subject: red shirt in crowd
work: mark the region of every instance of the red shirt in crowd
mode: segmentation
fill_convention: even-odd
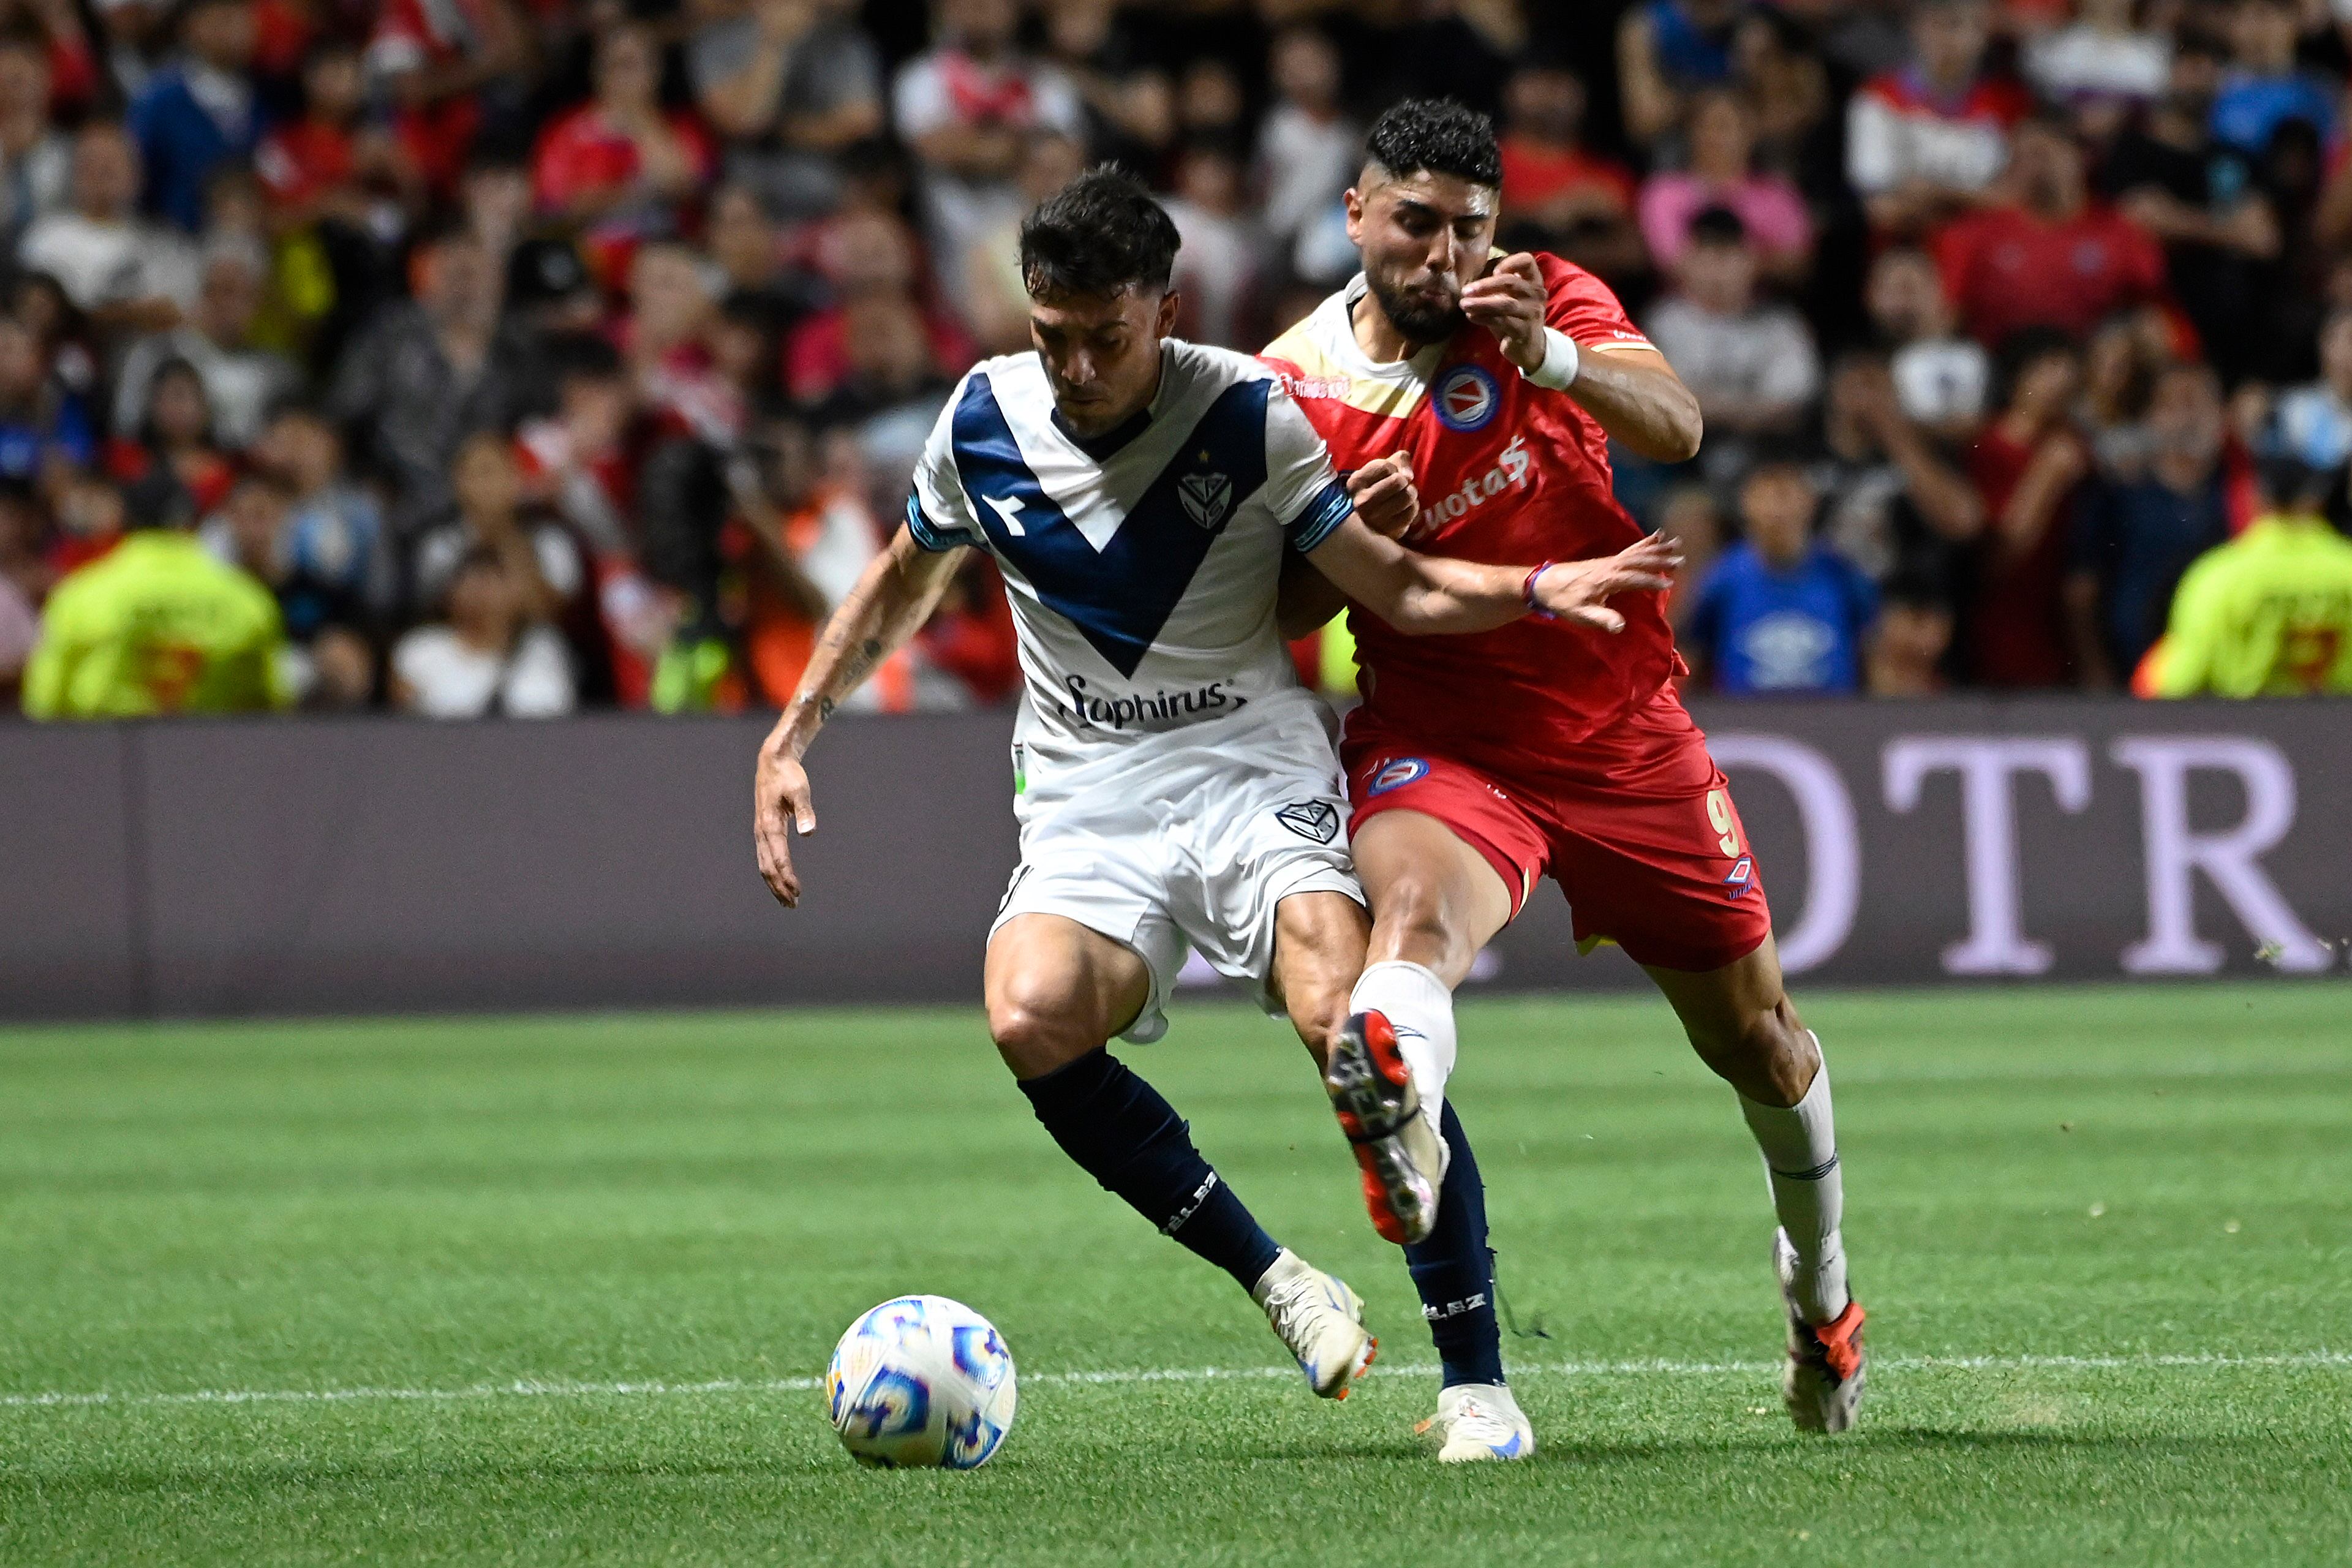
[[[793,399],[804,403],[821,402],[847,380],[851,371],[846,331],[846,311],[836,306],[820,311],[797,323],[785,337],[781,357],[783,384]],[[978,350],[970,334],[950,312],[921,306],[920,314],[934,363],[947,374],[958,374],[978,361]]]
[[[1011,700],[1020,684],[1016,627],[1003,584],[992,563],[984,558],[967,568],[948,600],[919,634],[919,643],[933,666],[959,679],[978,703],[992,704]]]
[[[255,171],[275,203],[283,207],[301,207],[352,179],[354,166],[354,140],[344,127],[315,119],[305,119],[280,128],[264,139],[255,155]]]
[[[50,73],[50,105],[53,113],[83,110],[97,97],[101,80],[100,68],[87,38],[77,33],[52,33],[47,43],[47,58]]]
[[[237,470],[227,458],[206,447],[171,459],[132,438],[110,437],[100,449],[100,463],[109,476],[126,487],[142,480],[158,461],[171,461],[176,478],[187,492],[197,516],[202,517],[220,507],[237,479]]]
[[[559,119],[541,138],[533,157],[532,178],[535,199],[544,211],[562,211],[580,195],[625,187],[639,175],[641,162],[636,142],[608,123],[597,105],[590,103]],[[698,178],[709,179],[714,165],[713,150],[699,125],[689,116],[675,113],[666,117],[667,127],[694,160]]]
[[[1848,181],[1865,197],[1894,191],[1916,180],[1964,192],[1990,187],[2006,163],[2010,131],[2034,108],[2032,94],[2019,83],[1996,76],[1980,76],[1958,90],[1940,89],[1914,67],[1885,73],[1867,81],[1849,100],[1846,151]]]
[[[1949,225],[1937,242],[1937,259],[1947,291],[1972,336],[1991,346],[2021,328],[2045,324],[2082,337],[2116,310],[2160,298],[2166,282],[2163,250],[2148,234],[2112,207],[2093,206],[2055,223],[2011,205],[1981,209]]]
[[[1561,150],[1532,143],[1523,137],[1505,136],[1501,142],[1504,205],[1513,212],[1523,213],[1546,206],[1562,196],[1598,187],[1613,196],[1620,207],[1630,212],[1636,199],[1636,184],[1629,171],[1612,160],[1591,155],[1580,149]]]
[[[497,0],[385,0],[369,45],[367,61],[372,75],[387,76],[456,62],[479,50],[483,38],[499,26]],[[404,102],[395,110],[393,127],[400,145],[436,193],[454,190],[482,115],[475,95],[462,92],[434,101]]]
[[[2036,542],[2022,553],[2003,558],[1990,542],[1982,549],[1964,635],[1971,682],[1996,688],[2049,688],[2070,684],[2071,660],[2065,642],[2062,585],[2067,564],[2067,541],[2074,511],[2072,496],[2061,502]],[[1988,425],[1969,454],[1969,470],[1988,518],[1998,518],[2005,510],[2040,446],[2016,440],[1997,422]]]
[[[255,31],[254,67],[262,76],[290,79],[299,75],[318,31],[318,22],[309,7],[299,0],[258,0],[252,9]]]

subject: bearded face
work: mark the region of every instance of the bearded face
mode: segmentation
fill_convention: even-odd
[[[1447,341],[1467,322],[1460,305],[1460,289],[1449,275],[1438,274],[1432,278],[1427,268],[1391,266],[1376,272],[1367,266],[1368,286],[1392,323],[1402,335],[1418,346]]]
[[[1369,289],[1396,330],[1416,346],[1447,341],[1467,322],[1460,303],[1463,287],[1476,279],[1488,266],[1496,223],[1496,192],[1454,176],[1422,173],[1397,178],[1374,166],[1349,198],[1349,228],[1361,254]]]

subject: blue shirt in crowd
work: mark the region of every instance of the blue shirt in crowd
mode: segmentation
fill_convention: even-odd
[[[258,127],[250,83],[190,59],[155,72],[131,104],[127,123],[140,148],[145,176],[144,208],[194,234],[204,228],[206,184],[224,163],[250,160],[258,142]]]
[[[54,452],[79,467],[88,467],[95,458],[97,440],[80,398],[69,395],[58,398],[47,408],[25,414],[0,414],[0,479],[28,485],[40,480],[46,461]]]
[[[2216,140],[2257,160],[2265,153],[2280,124],[2292,118],[2305,121],[2315,130],[2323,146],[2333,145],[2337,131],[2337,107],[2332,89],[2309,74],[2258,75],[2234,72],[2226,77],[2211,109],[2210,128]]]
[[[2328,383],[2322,381],[2293,389],[2280,396],[2273,417],[2275,437],[2284,451],[2315,469],[2331,469],[2352,458],[2352,405],[2340,399]]]
[[[1675,87],[1724,83],[1731,79],[1733,72],[1729,28],[1704,29],[1681,0],[1653,0],[1644,7],[1654,59],[1660,73]]]
[[[1794,565],[1777,569],[1744,541],[1727,551],[1702,577],[1686,637],[1710,661],[1716,689],[1731,693],[1796,692],[1853,692],[1861,686],[1863,642],[1878,612],[1878,591],[1866,574],[1830,548],[1817,545]]]
[[[2218,472],[2197,489],[2176,491],[2154,478],[2094,487],[2077,513],[2072,542],[2074,568],[2095,574],[2100,584],[2100,619],[2107,650],[2119,676],[2127,678],[2164,630],[2174,594],[2184,573],[2199,555],[2230,539],[2229,514],[2224,487]]]

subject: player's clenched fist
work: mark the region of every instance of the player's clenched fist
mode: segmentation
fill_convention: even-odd
[[[1402,537],[1419,516],[1419,502],[1409,453],[1400,451],[1387,457],[1376,458],[1349,473],[1345,481],[1358,517],[1375,532],[1392,539]]]
[[[1543,364],[1547,347],[1544,332],[1547,292],[1536,258],[1525,252],[1505,258],[1485,275],[1463,288],[1460,303],[1465,317],[1494,333],[1506,355],[1523,371],[1532,374]]]
[[[814,832],[816,825],[809,780],[802,763],[786,748],[772,742],[761,747],[755,773],[755,845],[761,875],[774,897],[786,907],[795,907],[801,891],[799,879],[792,859],[790,839],[793,831],[804,835]]]
[[[1554,618],[1612,633],[1623,629],[1623,616],[1605,603],[1613,595],[1630,592],[1662,592],[1672,586],[1672,574],[1684,560],[1675,542],[1652,534],[1612,556],[1592,560],[1550,563],[1535,574],[1528,590],[1535,605]]]

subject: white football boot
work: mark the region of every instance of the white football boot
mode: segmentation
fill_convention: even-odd
[[[1359,1161],[1366,1208],[1379,1235],[1394,1243],[1407,1246],[1427,1239],[1436,1224],[1438,1197],[1451,1152],[1426,1110],[1398,1047],[1394,1027],[1382,1013],[1369,1011],[1350,1016],[1330,1046],[1323,1079],[1338,1120]]]
[[[1507,1386],[1499,1384],[1456,1384],[1441,1390],[1436,1415],[1419,1424],[1416,1431],[1440,1440],[1439,1461],[1447,1464],[1521,1459],[1533,1456],[1537,1447],[1532,1426]]]
[[[1797,1256],[1784,1231],[1775,1231],[1773,1262],[1790,1326],[1783,1401],[1794,1423],[1801,1430],[1832,1433],[1844,1432],[1853,1425],[1864,1390],[1866,1362],[1863,1331],[1866,1315],[1858,1301],[1851,1300],[1838,1317],[1823,1326],[1808,1324],[1800,1310],[1792,1288]]]
[[[1363,1328],[1361,1301],[1343,1281],[1313,1267],[1285,1247],[1251,1292],[1278,1335],[1296,1358],[1312,1390],[1320,1397],[1343,1400],[1374,1358],[1378,1342]]]

